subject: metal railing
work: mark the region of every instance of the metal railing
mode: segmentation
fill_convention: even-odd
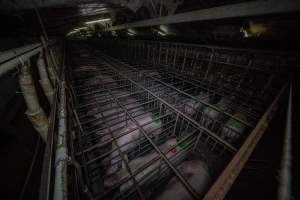
[[[182,112],[161,97],[133,79],[118,68],[116,68],[117,62],[109,61],[102,55],[100,60],[91,55],[85,58],[82,54],[82,50],[73,56],[85,64],[73,64],[73,70],[72,91],[74,91],[77,104],[75,105],[78,118],[75,128],[77,133],[74,142],[75,152],[76,157],[83,167],[86,181],[96,198],[113,197],[110,195],[115,195],[134,194],[133,190],[144,191],[143,188],[138,189],[142,182],[138,175],[138,171],[142,171],[146,169],[161,159],[164,174],[170,174],[170,170],[167,166],[171,167],[171,171],[175,173],[193,196],[197,196],[193,190],[174,166],[181,162],[183,153],[189,151],[193,151],[198,148],[199,144],[207,146],[207,150],[215,154],[228,157],[234,149],[230,144],[218,137],[216,138],[212,136],[210,131],[196,123]],[[114,187],[97,195],[97,191],[92,188],[101,188],[101,184],[110,177],[105,173],[108,168],[120,165],[125,162],[120,150],[127,154],[129,171],[131,166],[130,162],[141,155],[154,151],[158,153],[156,157],[150,163],[146,163],[138,169],[134,168],[119,183],[115,183]],[[168,153],[161,150],[159,146],[165,142],[169,138],[176,136],[179,144],[188,144],[185,150],[181,150],[182,154],[176,154],[175,157],[168,157]],[[142,133],[141,137],[129,142],[111,149],[110,145],[121,138],[133,133],[135,131],[139,131]],[[133,179],[135,187],[131,188],[129,191],[120,193],[116,191],[118,187],[129,181]],[[141,124],[140,119],[149,114],[153,120]],[[159,125],[158,130],[149,130],[149,126],[154,126],[157,122]],[[125,148],[132,143],[137,144],[137,148]],[[131,130],[125,129],[128,124],[134,125]],[[155,134],[159,135],[157,140],[152,139]],[[171,151],[177,146],[175,145],[167,151]],[[141,199],[144,193],[138,192]],[[106,77],[113,77],[108,81]],[[120,134],[112,136],[117,132]],[[126,99],[131,99],[126,103]],[[177,102],[179,105],[183,102]]]
[[[196,199],[203,197],[204,193],[199,194],[177,167],[185,160],[187,156],[194,152],[194,159],[205,160],[213,172],[212,178],[217,180],[204,198],[222,199],[228,190],[267,127],[279,104],[284,88],[278,93],[278,86],[274,86],[273,81],[263,91],[271,91],[277,95],[275,99],[264,113],[269,101],[264,100],[264,105],[257,110],[248,105],[243,107],[238,104],[237,98],[232,98],[232,103],[226,107],[221,108],[212,103],[208,103],[198,96],[202,91],[210,98],[218,98],[231,99],[230,95],[238,95],[238,90],[232,93],[209,82],[205,83],[195,77],[188,78],[177,71],[172,72],[170,66],[164,65],[162,69],[154,68],[152,64],[146,63],[141,59],[134,62],[123,61],[110,57],[102,52],[80,45],[74,45],[70,50],[71,60],[67,74],[67,86],[70,118],[72,119],[72,133],[69,140],[71,151],[72,162],[76,163],[75,178],[83,193],[91,199],[146,199],[161,189],[162,185],[166,183],[174,174],[191,197]],[[247,127],[241,134],[238,144],[223,137],[224,131],[231,119]],[[219,113],[218,119],[209,117],[202,109],[211,108]],[[237,111],[249,116],[247,121],[232,114]],[[204,108],[200,109],[191,106],[190,101],[203,104]],[[135,166],[136,160],[151,157]],[[166,148],[165,145],[174,138],[176,142]],[[123,138],[131,137],[135,134],[139,135],[127,141]],[[231,160],[219,178],[220,173],[229,160]],[[212,191],[216,191],[215,197],[208,197]],[[221,160],[223,164],[215,165],[216,160]],[[220,180],[224,183],[224,187],[218,187]],[[209,126],[204,123],[208,118],[211,122]],[[256,70],[258,74],[262,70]]]

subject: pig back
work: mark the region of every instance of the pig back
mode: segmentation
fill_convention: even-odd
[[[199,160],[193,160],[191,161],[186,161],[181,164],[178,168],[179,170],[186,179],[187,181],[192,187],[199,195],[199,196],[203,196],[208,188],[209,185],[211,181],[211,178],[207,164]],[[178,179],[178,178],[174,176],[169,182],[165,189],[156,199],[159,200],[170,200],[174,199],[179,200],[187,200],[191,199],[191,197],[188,191]]]

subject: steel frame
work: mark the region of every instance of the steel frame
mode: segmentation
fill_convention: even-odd
[[[254,150],[257,144],[267,128],[278,108],[283,97],[286,92],[287,85],[283,86],[279,93],[274,100],[260,120],[245,142],[230,162],[222,173],[217,180],[206,194],[203,200],[222,200],[225,196],[229,190],[231,186],[237,177],[250,156]]]
[[[116,64],[103,59],[98,63],[103,65],[98,70],[94,71],[87,67],[82,66],[78,68],[74,67],[74,75],[79,71],[87,77],[92,73],[100,81],[99,75],[111,75],[115,80],[111,82],[104,82],[94,85],[85,83],[83,87],[85,79],[80,79],[73,78],[70,91],[74,91],[74,95],[77,103],[75,107],[77,108],[75,112],[78,117],[75,117],[77,122],[74,128],[77,132],[74,145],[76,150],[76,157],[80,162],[84,169],[85,179],[91,187],[96,181],[103,180],[105,177],[99,168],[105,168],[108,159],[111,152],[116,151],[120,151],[120,147],[111,150],[107,150],[107,146],[116,139],[115,137],[106,141],[100,141],[101,137],[95,133],[104,129],[103,124],[107,124],[111,125],[110,130],[114,127],[110,122],[118,118],[117,123],[126,122],[130,120],[136,124],[138,129],[142,132],[144,137],[138,139],[139,145],[139,150],[131,150],[128,155],[143,153],[153,149],[160,155],[153,162],[158,159],[162,159],[162,163],[166,162],[166,166],[163,167],[164,173],[169,174],[168,165],[192,195],[196,197],[197,195],[182,176],[165,155],[160,150],[156,143],[148,136],[149,132],[145,131],[144,127],[154,122],[143,124],[139,124],[136,120],[139,115],[144,115],[139,111],[144,108],[146,112],[152,112],[157,118],[155,119],[163,122],[163,129],[160,135],[163,141],[165,137],[176,136],[180,143],[189,142],[189,151],[195,150],[200,143],[206,146],[212,152],[218,153],[220,155],[228,156],[236,149],[220,138],[211,137],[212,133],[208,130],[200,126],[183,113],[170,104],[162,98],[158,97],[157,95],[138,83],[132,80],[127,76],[120,73],[119,69],[116,69]],[[94,122],[93,115],[99,113],[103,116],[104,110],[99,110],[87,114],[86,111],[97,104],[100,106],[111,104],[111,108],[117,107],[118,111],[113,113],[109,116],[105,116],[106,118],[102,124],[90,125]],[[122,104],[122,99],[128,97],[134,97],[137,101],[131,103],[137,105],[131,108],[129,104]],[[103,198],[113,194],[109,191],[94,198]],[[137,171],[130,173],[129,179],[133,179],[138,172]],[[120,88],[126,90],[127,94],[120,94]],[[138,190],[138,181],[134,180],[136,186],[134,190]],[[125,132],[116,137],[131,133]],[[147,166],[143,166],[137,170],[142,170]],[[141,199],[143,195],[139,192]],[[125,161],[122,155],[121,160]],[[96,57],[93,62],[97,62]],[[148,146],[144,144],[148,142]],[[89,98],[84,99],[85,96]]]
[[[184,13],[149,19],[118,25],[107,28],[108,31],[127,29],[131,28],[144,27],[148,27],[160,25],[165,24],[173,24],[178,23],[198,21],[211,20],[239,17],[254,16],[272,14],[278,14],[283,13],[294,12],[299,11],[300,7],[298,2],[295,0],[287,0],[283,2],[277,0],[273,0],[261,1],[256,0],[256,1],[245,2],[227,5],[220,6],[211,8],[197,10]]]
[[[159,69],[163,68],[168,73],[172,73],[178,77],[188,80],[192,79],[197,80],[196,84],[210,90],[226,96],[230,96],[235,95],[238,99],[238,105],[243,105],[244,110],[255,109],[254,118],[258,119],[259,115],[255,116],[255,112],[262,114],[266,107],[276,95],[278,88],[272,88],[274,84],[274,76],[277,77],[279,72],[283,74],[289,70],[296,64],[295,55],[289,54],[250,50],[227,48],[188,44],[163,42],[120,40],[102,40],[101,45],[106,47],[109,52],[113,52],[112,46],[122,50],[113,56],[121,58],[127,58],[131,65],[133,60],[140,65],[144,65]],[[282,85],[284,82],[279,80]]]
[[[99,51],[91,51],[87,49],[74,48],[72,74],[69,87],[72,94],[74,108],[73,112],[76,122],[73,127],[76,133],[73,143],[75,151],[75,157],[82,166],[84,179],[92,192],[95,199],[109,198],[132,199],[138,198],[143,199],[147,197],[143,180],[139,180],[137,175],[145,169],[159,161],[160,165],[152,171],[158,170],[162,178],[154,178],[159,176],[150,176],[146,178],[149,184],[154,181],[158,185],[164,182],[172,172],[176,175],[192,197],[199,198],[192,188],[175,166],[182,161],[182,154],[179,153],[170,158],[165,155],[177,146],[175,146],[163,153],[158,146],[168,138],[175,136],[179,140],[177,144],[188,142],[189,146],[181,153],[194,151],[198,152],[202,146],[209,152],[216,155],[221,159],[227,160],[231,158],[232,154],[237,151],[237,146],[229,143],[220,137],[220,132],[228,119],[232,118],[247,126],[249,132],[264,111],[269,101],[278,90],[272,79],[260,91],[273,93],[264,99],[260,99],[253,95],[252,105],[247,102],[243,106],[239,106],[242,99],[250,98],[248,93],[239,94],[243,88],[228,90],[208,80],[213,65],[202,70],[204,80],[200,80],[196,75],[198,71],[193,69],[193,78],[186,78],[189,73],[187,67],[191,60],[188,56],[193,47],[185,48],[184,51],[178,50],[179,43],[164,50],[157,50],[154,45],[143,42],[120,52],[116,56],[120,58],[129,57],[124,61],[107,56]],[[204,115],[201,111],[197,111],[199,115],[190,116],[185,113],[182,108],[191,99],[204,104],[204,105],[216,110],[224,117],[217,120],[213,119],[215,126],[207,127],[203,126],[199,117]],[[221,109],[196,97],[197,93],[203,90],[210,95],[228,98],[233,94],[240,97],[234,104],[225,109]],[[125,163],[128,175],[106,191],[103,185],[103,181],[110,177],[104,173],[109,166],[116,166]],[[145,127],[155,121],[150,121],[144,124],[139,124],[138,118],[151,112],[162,125],[162,130],[147,131]],[[150,151],[156,152],[158,156],[135,169],[130,168],[130,161],[136,157],[141,156]],[[117,145],[113,149],[111,145],[118,139],[137,130],[142,133],[142,137],[121,146]],[[253,69],[246,69],[247,73],[260,74],[276,76],[278,71],[274,72],[259,70],[253,67]],[[196,62],[205,62],[209,66],[216,57],[218,49],[214,49],[209,58],[210,62],[193,60],[195,69]],[[124,193],[118,190],[120,186],[129,181],[133,181],[133,186]],[[251,120],[245,121],[232,115],[235,110],[246,114]],[[133,142],[137,143],[137,147],[125,151],[121,149]],[[133,123],[135,128],[128,131],[122,130],[129,123]],[[153,139],[153,133],[160,131],[158,142]],[[98,193],[92,190],[96,186],[102,190]],[[192,51],[197,58],[202,52]],[[118,43],[129,45],[123,41],[114,41]],[[233,84],[236,77],[229,77]],[[156,57],[150,63],[145,60]],[[117,156],[111,157],[112,153],[117,151]],[[226,72],[225,67],[221,67],[221,72]],[[232,180],[226,183],[229,189]],[[258,109],[253,109],[258,106],[261,102],[262,106]],[[134,58],[136,62],[128,62]],[[264,131],[265,127],[260,131],[260,135]],[[113,41],[106,41],[107,45]],[[126,102],[129,97],[132,101]],[[118,161],[112,163],[117,157]],[[114,136],[115,132],[121,133]],[[115,47],[122,47],[114,44]]]

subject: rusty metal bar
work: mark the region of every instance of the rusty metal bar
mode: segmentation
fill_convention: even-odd
[[[267,128],[277,110],[279,106],[280,101],[287,87],[287,83],[280,91],[274,100],[265,113],[259,121],[256,126],[246,140],[239,150],[213,185],[205,196],[203,200],[222,200],[231,187],[233,183],[237,177],[250,156],[254,150],[257,144]]]
[[[24,52],[23,51],[18,54],[13,58],[4,63],[0,64],[0,77],[5,74],[14,69],[18,64],[22,63],[22,61],[26,61],[27,60],[33,56],[37,54],[43,50],[43,47],[40,45],[29,45],[28,48],[30,50],[27,50],[27,45],[24,49],[28,51]]]

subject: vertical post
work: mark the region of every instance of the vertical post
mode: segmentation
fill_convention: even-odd
[[[214,54],[214,50],[212,48],[212,53],[211,53],[209,61],[205,75],[204,79],[207,80],[209,72],[213,58]]]
[[[181,72],[185,72],[184,71],[186,60],[188,48],[187,46],[184,53],[184,57],[183,62],[181,68]]]
[[[278,200],[285,200],[292,199],[291,194],[291,173],[290,173],[292,165],[292,159],[291,155],[292,149],[292,141],[291,143],[292,135],[291,129],[292,127],[292,83],[290,86],[289,94],[289,98],[287,111],[287,115],[285,133],[283,152],[282,160],[281,162],[280,179],[278,195]]]
[[[67,151],[67,122],[66,102],[65,87],[65,82],[63,81],[61,82],[60,95],[59,120],[58,129],[58,133],[56,146],[55,163],[55,173],[54,194],[54,200],[68,200],[67,177],[68,158]]]

